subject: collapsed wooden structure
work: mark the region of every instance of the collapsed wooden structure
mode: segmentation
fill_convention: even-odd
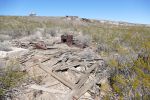
[[[41,86],[42,85],[27,83],[30,84],[32,85],[28,87],[34,90],[46,92],[50,93],[50,95],[54,95],[53,93],[57,94],[56,96],[60,99],[52,98],[52,100],[63,100],[61,99],[68,100],[87,100],[85,99],[80,99],[82,98],[91,98],[95,99],[97,95],[100,95],[100,88],[98,84],[101,84],[100,80],[104,78],[107,78],[107,74],[106,71],[107,69],[102,58],[97,54],[93,51],[92,52],[91,48],[81,49],[83,46],[79,43],[74,44],[74,39],[73,35],[62,35],[60,39],[61,39],[61,43],[55,44],[51,46],[47,46],[45,42],[44,41],[40,41],[25,43],[21,43],[15,42],[14,44],[24,48],[30,48],[30,52],[27,54],[21,56],[20,60],[20,64],[22,64],[22,66],[25,66],[25,71],[29,73],[31,77],[35,77],[35,73],[36,71],[36,76],[44,77],[44,79],[40,77],[41,81],[41,82],[48,83],[55,83],[63,85],[62,88],[63,86],[63,91],[61,90],[59,90],[60,86],[59,85],[56,87],[53,85],[49,88]],[[45,80],[45,76],[51,79],[52,77],[55,81],[48,80],[44,81],[41,79]],[[62,96],[56,93],[58,93],[62,94],[64,96]],[[67,93],[63,94],[64,92],[63,93],[64,90]],[[26,94],[26,91],[22,93]],[[88,94],[88,97],[86,95],[84,94]],[[67,45],[63,44],[66,43]],[[74,45],[76,46],[71,46]]]
[[[86,92],[91,90],[93,86],[95,87],[96,85],[97,89],[99,89],[97,85],[95,84],[98,84],[100,79],[99,78],[101,77],[97,77],[96,74],[101,67],[103,67],[102,63],[100,63],[104,60],[94,55],[94,57],[90,59],[82,58],[80,53],[81,53],[80,49],[75,50],[73,49],[57,49],[53,50],[58,52],[51,54],[51,56],[46,58],[47,59],[43,59],[36,57],[38,54],[31,57],[27,58],[27,57],[21,59],[22,64],[25,64],[34,58],[34,56],[35,56],[36,59],[40,59],[40,62],[39,60],[28,68],[36,67],[34,68],[39,68],[63,84],[70,89],[70,92],[66,94],[65,100],[77,100],[86,93]],[[39,86],[33,86],[32,88],[39,90],[46,91],[46,92],[53,91],[46,88],[42,88]],[[69,81],[66,77],[70,76],[73,72],[74,73],[76,77],[73,81],[69,79]],[[49,65],[45,66],[45,64],[52,60],[53,59],[52,63],[49,67]],[[67,76],[66,76],[63,74],[67,72],[68,73]],[[68,48],[70,48],[69,46]]]

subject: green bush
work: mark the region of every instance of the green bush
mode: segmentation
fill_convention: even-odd
[[[114,65],[117,71],[115,71],[115,73],[111,78],[112,87],[115,93],[116,93],[121,97],[127,95],[128,95],[128,97],[132,96],[130,94],[131,90],[134,95],[134,96],[131,97],[133,98],[137,98],[138,95],[136,94],[139,90],[144,92],[140,93],[140,95],[149,95],[150,89],[150,72],[149,67],[150,69],[150,64],[149,62],[145,62],[143,59],[139,58],[139,59],[133,61],[133,64],[127,64],[127,67],[121,65],[117,65],[119,64],[116,62],[118,61],[112,60],[109,65],[111,66]],[[120,66],[121,66],[122,66],[121,68],[123,69],[120,69]],[[116,73],[117,72],[119,73]],[[130,74],[127,74],[128,73]]]

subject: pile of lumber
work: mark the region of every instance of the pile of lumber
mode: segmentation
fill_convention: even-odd
[[[30,71],[36,71],[36,75],[34,72],[34,76],[41,76],[41,72],[49,76],[46,76],[50,78],[52,77],[65,87],[67,87],[70,91],[65,94],[64,94],[64,98],[60,98],[58,99],[71,100],[78,100],[83,99],[81,100],[86,100],[86,98],[90,98],[94,100],[99,94],[100,96],[100,82],[102,78],[107,77],[106,69],[107,71],[107,69],[102,58],[101,58],[94,52],[89,48],[85,50],[79,48],[73,47],[75,48],[70,47],[64,48],[61,43],[57,45],[55,45],[55,49],[34,49],[27,53],[29,54],[24,55],[20,58],[20,62],[24,67],[25,65],[26,70],[28,73],[33,73]],[[29,84],[28,86],[29,88],[34,90],[38,90],[50,93],[55,93],[59,98],[59,94],[56,93],[58,93],[63,94],[63,91],[57,90],[55,87],[51,86],[51,88],[46,87],[42,85],[34,83],[27,83]],[[85,96],[85,93],[88,94],[88,97]],[[53,82],[49,81],[47,82],[51,83]],[[59,88],[59,85],[56,87]]]

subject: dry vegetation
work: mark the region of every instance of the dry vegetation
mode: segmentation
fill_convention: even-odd
[[[7,16],[0,16],[0,41],[9,40],[26,36],[33,35],[34,31],[38,28],[42,28],[44,29],[43,33],[47,33],[52,36],[56,36],[56,34],[73,33],[79,33],[77,34],[83,33],[83,36],[78,36],[78,39],[85,45],[91,44],[91,37],[94,47],[96,47],[96,51],[105,59],[108,65],[112,69],[111,73],[110,82],[112,89],[112,93],[111,93],[104,97],[106,100],[111,99],[127,99],[148,100],[150,97],[150,27],[142,25],[128,26],[119,26],[111,24],[94,22],[84,22],[73,20],[69,21],[61,17],[56,18],[52,17],[19,17],[11,16],[13,17]],[[0,85],[3,84],[7,85],[7,87],[11,87],[14,83],[2,81],[4,77],[0,77],[0,81],[1,79]],[[17,73],[14,74],[10,73],[6,74],[6,76],[11,74],[11,80]],[[103,85],[102,91],[107,87],[107,85]],[[0,50],[6,49],[4,47],[0,46]],[[6,81],[10,81],[7,76]],[[2,90],[0,90],[0,93],[3,93]]]

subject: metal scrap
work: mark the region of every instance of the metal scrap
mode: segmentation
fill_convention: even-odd
[[[64,43],[65,43],[69,46],[73,45],[73,35],[61,35],[61,42]]]

